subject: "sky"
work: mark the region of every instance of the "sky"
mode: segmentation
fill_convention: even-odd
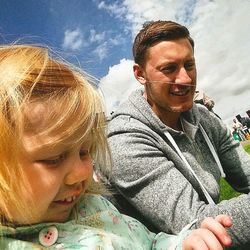
[[[134,78],[132,69],[133,61],[131,50],[133,39],[145,21],[156,20],[172,20],[180,23],[188,28],[195,43],[195,55],[198,75],[197,88],[202,90],[215,101],[214,111],[230,126],[232,119],[238,114],[246,117],[246,111],[250,109],[250,34],[249,30],[250,20],[250,0],[122,0],[24,0],[0,0],[0,43],[7,43],[14,42],[39,44],[49,46],[67,60],[80,67],[100,80],[99,87],[104,96],[108,112],[115,110],[120,103],[124,101],[133,90],[141,86]]]

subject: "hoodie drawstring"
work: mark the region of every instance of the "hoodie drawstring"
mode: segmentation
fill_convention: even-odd
[[[175,149],[180,158],[182,159],[184,163],[193,175],[199,184],[209,204],[213,204],[214,205],[215,203],[206,189],[188,162],[171,135],[168,131],[165,131],[164,133],[167,138],[172,145]],[[221,173],[222,177],[225,177],[225,174],[222,167],[216,152],[212,144],[205,131],[201,125],[199,125],[200,129],[205,140],[216,162],[218,166]]]

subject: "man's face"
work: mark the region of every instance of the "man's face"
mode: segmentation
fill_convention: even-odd
[[[191,108],[193,104],[193,100],[196,84],[196,69],[193,48],[187,39],[179,39],[172,41],[161,41],[148,49],[146,59],[145,65],[142,71],[146,82],[144,83],[145,87],[145,95],[153,110],[157,114],[173,112],[182,112]]]

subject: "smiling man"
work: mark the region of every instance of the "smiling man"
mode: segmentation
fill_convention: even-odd
[[[233,240],[233,247],[241,246],[250,244],[250,203],[249,195],[242,195],[235,199],[229,200],[218,204],[220,195],[219,186],[220,177],[226,174],[227,181],[238,191],[249,194],[250,188],[250,159],[238,142],[234,141],[230,132],[220,119],[201,105],[196,105],[193,101],[196,85],[196,68],[194,54],[194,43],[187,28],[177,23],[170,21],[157,21],[146,23],[136,37],[133,46],[134,64],[133,69],[135,77],[144,87],[132,93],[128,100],[115,111],[109,123],[109,141],[112,151],[114,167],[110,176],[110,183],[117,191],[115,197],[122,211],[139,219],[155,232],[163,231],[177,234],[184,226],[197,218],[199,223],[206,216],[214,217],[222,212],[232,216],[234,225],[230,230]]]

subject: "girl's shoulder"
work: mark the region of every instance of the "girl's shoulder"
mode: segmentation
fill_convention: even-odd
[[[78,204],[78,207],[79,211],[83,209],[87,212],[94,213],[103,211],[107,210],[111,210],[118,211],[112,203],[107,199],[104,196],[96,194],[86,194],[82,196]]]

